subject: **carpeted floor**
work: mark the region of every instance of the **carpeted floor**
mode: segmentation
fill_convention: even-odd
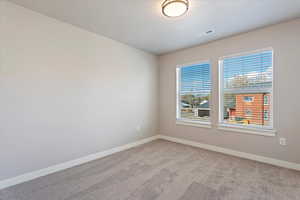
[[[158,140],[153,142],[122,152],[76,167],[44,177],[0,191],[0,200],[300,200],[300,172],[290,170],[235,157],[191,147],[162,140]]]

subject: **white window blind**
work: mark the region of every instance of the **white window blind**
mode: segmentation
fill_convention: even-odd
[[[196,122],[210,122],[210,105],[211,83],[211,79],[210,64],[206,62],[200,64],[188,66],[181,67],[177,68],[177,120],[180,120]]]
[[[266,50],[253,53],[245,54],[238,56],[226,57],[220,61],[220,123],[222,124],[250,128],[271,129],[273,128],[272,119],[272,101],[271,103],[273,80],[273,54],[272,50]]]

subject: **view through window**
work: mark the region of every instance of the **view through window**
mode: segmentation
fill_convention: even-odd
[[[221,123],[247,127],[266,128],[272,128],[272,121],[270,99],[272,94],[273,68],[273,55],[272,50],[268,50],[240,56],[227,57],[220,61],[220,76],[221,86],[220,90],[221,102],[220,101],[221,107],[220,117]]]
[[[211,84],[210,63],[202,63],[197,65],[187,66],[177,68],[177,119],[180,120],[192,121],[205,122],[210,122],[210,104]]]

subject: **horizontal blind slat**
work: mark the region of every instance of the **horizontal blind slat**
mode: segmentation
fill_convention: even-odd
[[[223,121],[227,123],[250,125],[254,125],[263,127],[271,125],[271,121],[272,115],[270,103],[270,97],[272,93],[273,77],[272,67],[273,63],[273,55],[272,51],[263,51],[247,55],[230,57],[225,58],[222,63],[223,69],[222,68],[223,74],[222,80],[223,84],[222,92],[223,90]]]

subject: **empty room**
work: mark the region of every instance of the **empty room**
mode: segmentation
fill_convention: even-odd
[[[300,97],[300,0],[0,0],[0,200],[300,200]]]

